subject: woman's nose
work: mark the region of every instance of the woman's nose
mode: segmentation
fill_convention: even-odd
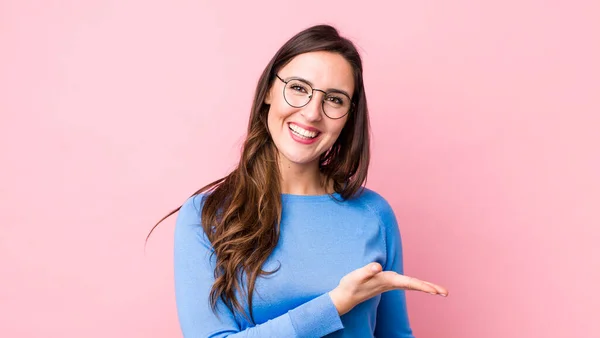
[[[313,93],[311,97],[310,102],[304,107],[302,111],[302,115],[309,121],[317,121],[322,119],[322,99],[323,101],[322,93]]]

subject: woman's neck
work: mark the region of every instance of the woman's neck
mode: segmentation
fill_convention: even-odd
[[[299,165],[292,163],[280,163],[280,179],[281,192],[285,194],[304,195],[321,195],[328,194],[333,192],[333,185],[331,181],[323,185],[324,178],[319,169],[317,161],[316,163],[303,165]]]

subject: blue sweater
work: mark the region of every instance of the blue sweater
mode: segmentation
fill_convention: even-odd
[[[210,290],[214,280],[214,257],[210,260],[211,246],[200,224],[201,194],[190,198],[183,205],[177,217],[174,240],[174,257],[175,291],[178,316],[183,335],[187,338],[224,337],[296,338],[331,337],[413,337],[408,318],[404,290],[396,290],[385,292],[358,305],[345,315],[339,316],[328,294],[346,274],[371,262],[379,262],[384,269],[403,273],[401,237],[393,210],[383,197],[368,188],[357,198],[340,202],[327,195],[298,195],[282,194],[282,216],[279,242],[264,266],[264,270],[271,271],[280,266],[280,270],[271,276],[257,278],[253,300],[253,312],[256,325],[248,323],[243,316],[231,313],[221,302],[218,307],[218,317],[213,312],[209,303]],[[342,199],[336,192],[336,199]]]

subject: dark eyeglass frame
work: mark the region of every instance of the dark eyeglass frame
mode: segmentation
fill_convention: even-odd
[[[305,106],[310,103],[314,95],[314,91],[318,91],[323,93],[325,98],[326,98],[328,94],[334,93],[342,95],[347,97],[350,103],[350,106],[345,114],[339,117],[332,117],[327,114],[324,107],[325,99],[323,99],[321,103],[322,112],[330,119],[340,119],[348,115],[352,111],[354,107],[354,103],[352,99],[346,94],[342,92],[338,91],[333,91],[327,92],[323,90],[314,88],[308,83],[304,80],[299,78],[292,78],[287,81],[283,79],[277,74],[274,75],[285,84],[282,92],[284,99],[289,106],[296,108],[301,108]],[[288,83],[293,80],[302,82],[312,89],[312,91],[309,96],[309,100],[305,104],[300,106],[292,105],[287,99],[285,94],[285,90]]]

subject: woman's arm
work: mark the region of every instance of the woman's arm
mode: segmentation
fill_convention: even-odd
[[[405,290],[396,289],[381,294],[381,299],[378,307],[375,334],[376,337],[404,338],[414,338],[410,325],[407,310],[405,294]],[[386,247],[386,263],[382,270],[386,271],[392,271],[404,275],[403,266],[402,246],[400,233],[395,215],[390,205],[386,202],[381,204],[380,211],[379,209],[382,225],[385,229]]]
[[[324,294],[314,299],[264,323],[241,331],[233,313],[219,300],[217,308],[218,317],[213,312],[209,302],[209,295],[214,279],[214,258],[210,259],[212,248],[200,224],[200,204],[201,196],[194,196],[186,201],[179,211],[175,228],[174,247],[174,264],[175,290],[177,310],[181,329],[184,337],[214,338],[231,337],[286,337],[295,338],[324,336],[343,328],[342,323],[337,310],[328,294]]]

